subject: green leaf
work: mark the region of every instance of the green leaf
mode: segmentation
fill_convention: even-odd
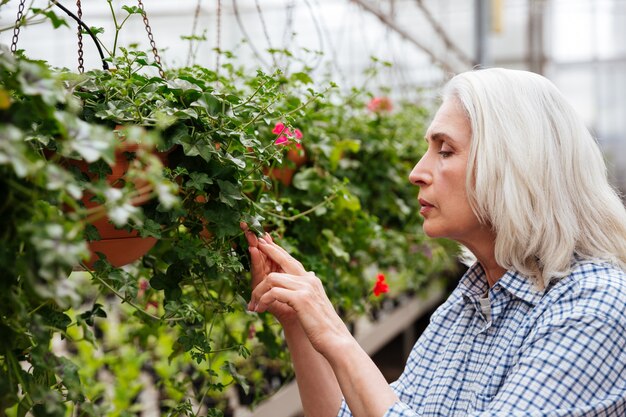
[[[64,313],[60,311],[55,310],[49,307],[45,307],[40,310],[40,314],[43,319],[44,323],[49,326],[64,331],[68,328],[67,327],[72,321],[69,316]]]
[[[129,15],[132,14],[142,14],[142,10],[137,6],[129,6],[126,5],[122,6],[123,11],[124,9]]]
[[[291,74],[291,78],[290,76],[291,81],[296,81],[300,82],[304,84],[311,84],[313,83],[313,79],[307,73],[303,72],[298,72]]]
[[[227,181],[219,180],[217,181],[221,191],[220,193],[219,200],[228,205],[232,207],[236,207],[236,201],[241,200],[243,197],[240,189],[237,185]]]
[[[209,93],[203,93],[200,98],[198,98],[195,102],[191,103],[191,107],[199,107],[205,109],[209,115],[215,115],[219,114],[222,110],[222,102],[218,98],[213,95]]]
[[[54,29],[56,29],[62,26],[70,27],[64,18],[58,16],[51,10],[45,10],[34,8],[32,10],[35,14],[39,14],[43,15],[48,19],[49,19],[52,24]]]
[[[245,169],[246,165],[245,161],[244,161],[241,159],[237,158],[230,154],[226,154],[226,159],[233,163],[235,165],[242,170]]]
[[[206,174],[201,172],[190,172],[190,178],[185,184],[188,188],[193,188],[200,191],[204,190],[204,186],[207,185],[213,184],[213,180]]]
[[[221,368],[224,371],[228,372],[233,378],[241,387],[246,395],[249,393],[250,387],[245,377],[239,373],[232,362],[227,361]]]

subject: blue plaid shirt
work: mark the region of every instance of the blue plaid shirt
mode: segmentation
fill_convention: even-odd
[[[537,291],[525,276],[509,271],[489,290],[483,269],[478,264],[470,268],[447,300],[431,317],[431,322],[414,347],[401,377],[391,385],[400,400],[386,412],[385,417],[444,416],[606,417],[626,417],[626,273],[606,263],[581,262],[576,265],[571,275],[559,280],[545,291]],[[488,292],[491,310],[489,318],[481,309],[480,300]],[[338,417],[347,417],[351,414],[344,401]]]

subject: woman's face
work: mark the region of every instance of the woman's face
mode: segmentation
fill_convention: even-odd
[[[483,239],[486,233],[469,205],[465,186],[466,172],[472,132],[469,119],[457,99],[448,99],[442,105],[436,114],[426,134],[428,150],[410,173],[409,179],[411,183],[420,187],[418,196],[421,206],[420,214],[424,217],[423,230],[429,237],[443,237],[453,239],[467,246],[474,246],[478,239]]]

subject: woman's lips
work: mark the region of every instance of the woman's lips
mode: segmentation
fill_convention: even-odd
[[[419,202],[421,206],[420,213],[422,216],[426,216],[433,208],[434,210],[434,206],[426,200],[419,198]]]

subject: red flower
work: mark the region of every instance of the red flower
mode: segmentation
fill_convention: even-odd
[[[391,111],[393,107],[391,99],[387,97],[373,97],[367,105],[367,108],[371,111],[376,113],[387,112]]]
[[[374,286],[373,288],[373,292],[376,297],[380,296],[381,294],[386,293],[389,291],[389,287],[387,283],[385,281],[385,275],[381,273],[377,275],[377,281]]]

